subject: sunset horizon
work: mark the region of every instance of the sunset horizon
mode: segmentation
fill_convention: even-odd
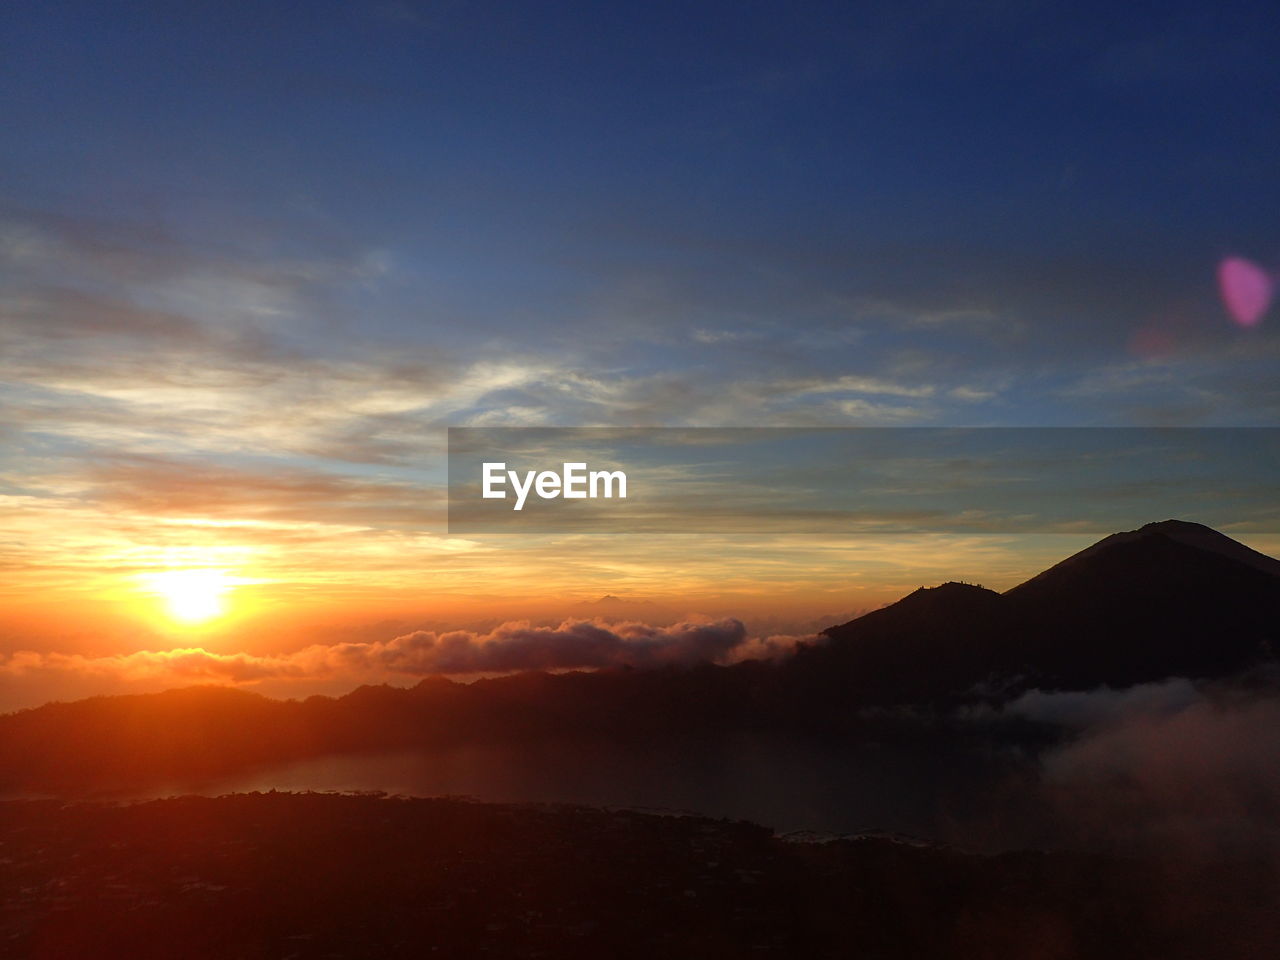
[[[1002,593],[1101,539],[1093,533],[971,536],[921,535],[889,542],[899,551],[889,563],[885,541],[868,535],[851,536],[852,544],[828,545],[834,564],[849,555],[875,558],[876,566],[892,566],[892,575],[873,585],[840,579],[837,566],[828,585],[806,584],[807,589],[766,593],[751,581],[739,593],[506,598],[468,597],[425,613],[422,601],[298,602],[278,614],[256,607],[250,591],[254,584],[231,571],[189,567],[144,574],[128,612],[114,611],[121,642],[102,629],[103,613],[82,599],[76,614],[92,621],[100,632],[84,643],[65,640],[70,615],[43,615],[46,630],[51,620],[61,645],[50,650],[16,649],[0,665],[0,712],[33,707],[45,702],[108,694],[147,693],[189,685],[220,685],[289,698],[343,694],[368,683],[410,687],[433,675],[464,682],[526,670],[585,670],[647,663],[646,650],[627,651],[626,638],[662,637],[673,649],[669,663],[728,662],[785,656],[796,643],[819,641],[822,631],[896,602],[915,590],[950,582],[970,582]],[[619,640],[619,650],[588,653],[570,644],[560,655],[552,647],[535,656],[502,663],[512,639],[539,632],[553,639],[592,627]],[[461,658],[395,660],[375,655],[422,636],[461,643],[496,662],[478,667]],[[723,631],[723,647],[709,652],[682,644],[699,627]],[[1280,535],[1262,534],[1234,539],[1267,555],[1280,555]]]

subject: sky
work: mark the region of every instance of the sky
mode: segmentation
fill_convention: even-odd
[[[599,620],[672,631],[681,623],[745,622],[744,644],[803,634],[932,582],[961,577],[1005,589],[1094,539],[1088,536],[919,534],[886,539],[807,535],[451,536],[445,522],[447,426],[1280,427],[1280,339],[1269,293],[1280,269],[1280,124],[1274,123],[1279,15],[1271,4],[835,3],[86,3],[18,1],[0,12],[0,495],[0,688],[32,699],[62,690],[40,672],[74,675],[73,693],[108,689],[124,658],[198,647],[215,664],[331,648],[460,630],[482,648],[511,620],[547,629]],[[1280,540],[1246,531],[1243,540],[1275,554]],[[410,682],[440,663],[419,670],[369,675]],[[357,674],[330,669],[324,682],[337,689]]]

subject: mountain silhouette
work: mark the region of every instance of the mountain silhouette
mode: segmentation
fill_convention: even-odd
[[[883,609],[825,631],[829,643],[801,651],[792,668],[813,675],[830,674],[827,685],[842,685],[879,703],[953,696],[986,683],[993,690],[1032,686],[1050,689],[1089,689],[1100,686],[1122,687],[1177,676],[1196,678],[1220,677],[1275,657],[1280,644],[1280,562],[1200,524],[1170,519],[1106,538],[1002,594],[957,582],[920,590]]]
[[[1119,545],[1147,539],[1157,534],[1188,546],[1227,557],[1275,576],[1280,576],[1280,561],[1257,551],[1205,525],[1193,522],[1171,519],[1147,524],[1137,530],[1112,534],[1095,544],[1069,557],[1030,580],[1028,584],[1047,579],[1062,568],[1075,565]]]

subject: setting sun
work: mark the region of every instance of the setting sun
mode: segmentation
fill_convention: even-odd
[[[153,590],[164,600],[169,613],[175,619],[190,623],[205,621],[221,615],[224,611],[223,597],[230,588],[230,582],[222,571],[198,569],[165,572],[152,575],[149,579]]]

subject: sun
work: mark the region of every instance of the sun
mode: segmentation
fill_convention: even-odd
[[[223,571],[203,569],[188,569],[162,572],[150,575],[148,579],[154,592],[163,598],[169,613],[174,619],[187,623],[199,623],[220,616],[224,611],[224,596],[232,585]]]

